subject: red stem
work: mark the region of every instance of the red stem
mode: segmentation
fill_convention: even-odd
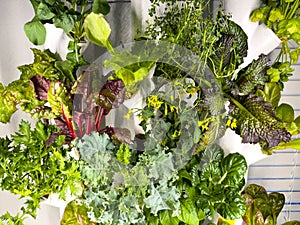
[[[99,131],[100,129],[101,124],[103,117],[104,113],[104,109],[102,108],[98,111],[96,119],[96,130]]]
[[[64,107],[62,105],[62,111],[63,117],[65,120],[68,128],[69,128],[72,138],[74,139],[76,138],[76,134],[71,120],[72,119],[68,118],[64,111]]]

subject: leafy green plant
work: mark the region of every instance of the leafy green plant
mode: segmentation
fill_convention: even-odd
[[[262,186],[254,184],[249,184],[245,189],[242,195],[245,200],[247,207],[245,215],[243,217],[244,222],[248,225],[261,224],[277,224],[277,220],[278,216],[282,209],[284,205],[285,199],[284,195],[276,192],[268,193],[266,191]]]
[[[44,24],[48,23],[53,24],[58,28],[61,28],[70,39],[69,46],[70,51],[66,58],[80,66],[86,63],[80,53],[80,43],[85,41],[85,31],[83,25],[86,17],[92,13],[100,14],[108,14],[110,10],[110,7],[107,0],[93,0],[95,1],[82,0],[30,0],[34,10],[35,14],[34,18],[28,22],[24,26],[24,30],[27,36],[32,43],[36,45],[41,45],[45,42],[47,33]]]
[[[247,165],[245,158],[237,153],[225,155],[221,147],[216,144],[216,140],[224,135],[227,128],[234,129],[242,138],[243,142],[259,144],[267,154],[279,146],[297,144],[299,139],[290,141],[292,135],[297,134],[299,121],[284,113],[290,107],[279,105],[280,94],[290,73],[290,64],[277,64],[270,68],[267,57],[262,55],[245,68],[237,71],[247,53],[247,37],[243,30],[221,11],[215,17],[206,13],[210,2],[194,0],[179,1],[152,0],[151,14],[154,22],[148,26],[142,47],[137,43],[129,50],[114,49],[109,40],[111,29],[101,12],[105,11],[106,1],[93,1],[91,8],[87,7],[88,1],[32,1],[37,16],[27,26],[39,26],[49,21],[64,29],[72,40],[69,46],[71,51],[65,60],[47,50],[33,50],[35,58],[33,64],[20,66],[21,77],[7,86],[0,85],[0,115],[1,122],[9,122],[12,115],[19,108],[38,120],[35,128],[31,128],[27,122],[21,122],[19,131],[9,137],[1,139],[3,150],[0,172],[2,188],[30,198],[22,212],[33,215],[42,196],[55,192],[64,196],[68,189],[78,198],[66,207],[62,224],[151,224],[155,225],[184,224],[197,225],[211,219],[216,212],[227,221],[241,218],[247,210],[247,205],[241,196]],[[141,133],[133,133],[122,127],[111,127],[106,124],[104,118],[120,108],[140,91],[145,104],[141,108],[130,108],[124,119],[135,117],[140,120]],[[84,64],[77,45],[83,36],[91,42],[107,49],[112,58],[88,68],[78,75],[78,67]],[[22,222],[23,216],[6,214],[1,220]],[[151,79],[155,85],[154,89],[142,89],[140,85],[145,79]],[[104,67],[111,72],[105,76],[99,76],[96,66]],[[155,9],[165,3],[166,9],[158,16]],[[26,158],[27,162],[20,167],[15,166]],[[23,181],[18,187],[14,182],[18,179]],[[10,173],[14,165],[18,173]],[[225,106],[225,101],[229,101],[229,110]],[[166,46],[163,51],[155,46]],[[158,45],[165,41],[172,44]],[[71,157],[71,150],[78,158]],[[79,185],[82,192],[76,192]]]
[[[241,154],[235,153],[224,157],[222,149],[216,145],[196,157],[193,157],[184,169],[176,170],[176,150],[171,151],[158,145],[155,149],[150,149],[136,155],[136,150],[128,146],[131,154],[126,156],[131,163],[127,165],[120,161],[118,155],[120,146],[112,142],[107,135],[94,133],[85,137],[77,145],[82,157],[81,173],[85,187],[82,198],[77,200],[82,203],[78,205],[78,210],[86,206],[90,220],[103,224],[139,224],[143,223],[152,224],[178,224],[182,223],[189,224],[198,224],[206,218],[212,218],[215,211],[227,219],[238,219],[245,213],[245,203],[240,195],[244,182],[244,178],[247,168],[247,163]],[[75,203],[71,202],[70,207]]]
[[[277,60],[282,56],[284,61],[288,60],[287,55],[290,59],[294,63],[298,61],[300,53],[299,42],[300,44],[300,32],[299,28],[300,22],[299,11],[300,1],[296,0],[262,0],[263,5],[256,9],[251,13],[250,17],[253,22],[259,21],[266,24],[270,28],[274,31],[281,40],[282,49],[279,55]],[[293,41],[297,44],[297,48],[292,51],[289,45],[289,41]]]
[[[14,134],[11,138],[0,138],[1,148],[0,156],[1,166],[0,175],[1,179],[0,184],[2,189],[9,191],[12,193],[20,195],[22,198],[27,197],[26,203],[27,207],[22,207],[23,214],[29,214],[35,217],[35,211],[40,205],[40,200],[52,193],[58,193],[63,200],[68,193],[76,193],[80,188],[79,183],[80,174],[78,170],[78,162],[68,156],[71,149],[63,145],[65,140],[64,136],[57,137],[49,146],[46,142],[53,131],[58,129],[54,126],[45,126],[39,121],[33,130],[28,122],[22,121],[19,127],[19,131]]]

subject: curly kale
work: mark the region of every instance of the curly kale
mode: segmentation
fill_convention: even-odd
[[[241,135],[243,143],[252,143],[254,144],[259,143],[261,144],[266,143],[269,148],[276,146],[281,142],[287,142],[291,139],[291,135],[286,129],[283,122],[278,118],[276,117],[275,112],[270,103],[263,100],[263,98],[253,95],[248,95],[246,96],[241,96],[235,99],[231,97],[230,112],[229,112],[231,116],[237,119],[237,127],[236,132]]]

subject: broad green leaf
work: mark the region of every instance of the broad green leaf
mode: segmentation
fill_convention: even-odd
[[[203,165],[211,163],[214,161],[220,161],[222,160],[224,156],[224,152],[222,148],[217,144],[214,144],[203,152],[201,160],[201,165]]]
[[[259,90],[257,91],[257,95],[263,98],[266,102],[270,102],[275,109],[278,105],[281,97],[281,91],[279,85],[276,83],[266,83],[264,87],[264,90]]]
[[[292,149],[300,150],[300,138],[296,139],[290,141],[286,143],[283,143],[285,142],[279,144],[279,145],[274,147],[273,149],[275,150],[279,150]]]
[[[62,13],[53,18],[53,22],[56,27],[58,28],[62,28],[67,35],[73,28],[74,28],[76,19],[76,16],[74,15],[69,14],[65,13]]]
[[[163,210],[165,211],[161,211],[159,214],[160,221],[162,225],[178,225],[180,221],[179,220],[177,217],[172,217],[172,212],[169,210]]]
[[[42,23],[40,21],[36,20],[31,20],[33,21],[27,22],[24,26],[24,30],[26,35],[31,42],[35,45],[42,45],[45,43],[46,37],[46,29]]]
[[[276,110],[276,116],[285,122],[293,122],[294,120],[294,110],[292,106],[288,104],[284,103],[280,104]]]
[[[109,48],[110,44],[109,41],[109,37],[111,33],[111,28],[102,14],[98,14],[91,12],[86,18],[84,22],[84,29],[86,33],[88,39],[93,43],[99,46],[103,46],[104,47]]]
[[[165,155],[163,150],[157,157],[153,163],[150,167],[149,172],[150,172],[150,176],[158,180],[171,179],[174,174],[175,169],[174,166],[172,154],[169,153]]]
[[[110,11],[110,7],[107,1],[108,0],[94,0],[93,3],[92,7],[92,11],[95,13],[101,13],[105,15],[109,13]]]
[[[228,155],[221,161],[221,168],[222,172],[225,176],[225,177],[222,183],[226,186],[228,185],[233,187],[239,184],[244,178],[247,171],[247,163],[245,159],[242,154],[237,153],[233,153]]]
[[[48,4],[46,4],[42,2],[41,2],[38,7],[36,13],[37,17],[41,20],[49,20],[55,16],[55,14],[51,12],[51,11],[47,5]]]
[[[267,70],[267,74],[268,74],[270,78],[269,77],[270,82],[278,82],[280,80],[280,76],[281,72],[280,73],[279,69],[273,67]]]
[[[61,225],[96,225],[96,223],[90,221],[88,217],[87,209],[85,206],[81,205],[76,201],[78,200],[74,200],[70,202],[69,202],[66,207],[61,221]]]
[[[246,205],[242,197],[238,194],[236,194],[236,195],[226,199],[226,201],[216,203],[215,206],[216,211],[224,218],[227,220],[234,220],[239,219],[245,214],[246,210]]]
[[[285,198],[284,194],[279,193],[275,192],[273,192],[268,195],[270,203],[272,207],[272,215],[275,215],[276,217],[277,218],[281,211],[283,207],[285,202]]]
[[[178,217],[178,219],[188,225],[198,225],[200,221],[205,219],[206,217],[202,210],[199,210],[199,213],[197,208],[194,202],[190,199],[184,199],[180,201],[181,205],[181,212]]]

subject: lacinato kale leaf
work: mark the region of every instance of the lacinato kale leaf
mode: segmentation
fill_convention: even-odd
[[[255,144],[258,143],[262,144],[266,143],[268,148],[276,147],[280,142],[287,142],[291,139],[291,135],[286,129],[284,123],[280,119],[276,117],[275,112],[270,103],[263,100],[263,98],[253,95],[247,95],[235,98],[231,98],[230,110],[229,114],[237,120],[237,124],[236,133],[241,135],[243,143],[251,143]]]

